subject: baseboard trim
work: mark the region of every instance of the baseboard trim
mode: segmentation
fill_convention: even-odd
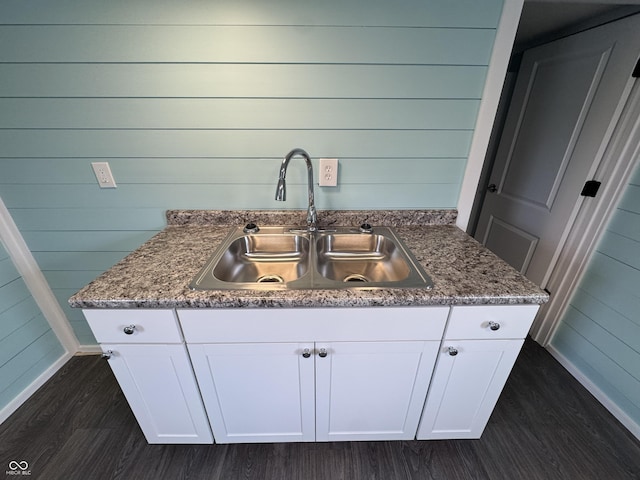
[[[619,421],[632,433],[640,441],[640,425],[619,408],[612,400],[569,360],[551,345],[545,347],[550,354],[583,386]]]
[[[0,425],[8,418],[42,386],[56,373],[63,367],[72,356],[71,353],[66,352],[60,357],[48,368],[20,393],[8,404],[0,410]]]
[[[80,345],[78,350],[75,354],[76,356],[89,355],[97,355],[102,353],[102,351],[99,345]]]

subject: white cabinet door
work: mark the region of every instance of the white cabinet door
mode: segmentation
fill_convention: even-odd
[[[404,342],[340,342],[316,344],[316,439],[320,441],[353,440],[408,440],[414,438],[440,343],[439,341],[408,341]],[[323,348],[327,356],[322,356]]]
[[[113,344],[102,344],[103,352],[112,351],[109,363],[148,442],[149,443],[180,444],[213,443],[211,431],[185,346],[180,344],[171,345]]]
[[[521,348],[524,340],[445,340],[440,351],[418,431],[417,439],[467,439],[480,438]]]
[[[235,344],[219,344],[189,345],[189,351],[217,443],[285,442],[302,441],[313,441],[315,437],[314,364],[313,344],[285,343],[239,343]]]

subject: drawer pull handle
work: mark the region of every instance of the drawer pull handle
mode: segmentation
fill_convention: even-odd
[[[309,358],[311,355],[310,350],[309,348],[305,348],[303,351],[302,356],[305,358]]]
[[[109,360],[111,357],[113,353],[113,351],[111,350],[107,350],[107,351],[101,354],[101,358],[106,359],[104,360]]]
[[[125,334],[129,335],[133,334],[136,328],[136,326],[134,325],[129,325],[125,327],[124,328],[123,330]]]
[[[454,347],[448,347],[447,352],[450,356],[456,356],[458,354],[458,350]]]
[[[489,328],[493,331],[496,331],[500,329],[500,324],[496,322],[492,321],[489,321],[488,326],[489,324]]]
[[[322,358],[325,358],[328,354],[327,350],[324,348],[320,348],[319,352],[319,356]]]

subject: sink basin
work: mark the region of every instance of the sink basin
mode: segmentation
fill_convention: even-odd
[[[309,271],[309,239],[300,235],[283,235],[245,235],[232,241],[214,267],[212,273],[214,277],[226,282],[273,283],[287,283],[302,277]]]
[[[410,267],[395,242],[388,237],[378,234],[367,235],[346,233],[348,234],[329,234],[321,236],[317,241],[317,260],[318,272],[324,277],[334,281],[367,283],[372,282],[396,282],[406,279],[410,273]]]
[[[393,231],[386,227],[376,227],[371,234],[350,228],[339,228],[331,231],[310,233],[291,227],[262,227],[257,233],[245,233],[242,228],[234,228],[190,284],[190,288],[196,290],[227,289],[279,290],[284,289],[403,288],[431,288],[431,280]]]
[[[215,289],[234,289],[259,288],[263,285],[271,289],[283,288],[306,275],[310,269],[310,242],[308,236],[287,232],[283,228],[265,227],[258,233],[247,234],[241,229],[234,229],[190,284],[190,288],[202,290]]]

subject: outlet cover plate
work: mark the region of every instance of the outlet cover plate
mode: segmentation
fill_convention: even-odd
[[[100,188],[117,188],[116,184],[110,169],[108,162],[92,162],[92,167]]]
[[[333,159],[321,158],[319,162],[320,162],[319,182],[319,186],[337,186],[338,168],[338,159]]]

